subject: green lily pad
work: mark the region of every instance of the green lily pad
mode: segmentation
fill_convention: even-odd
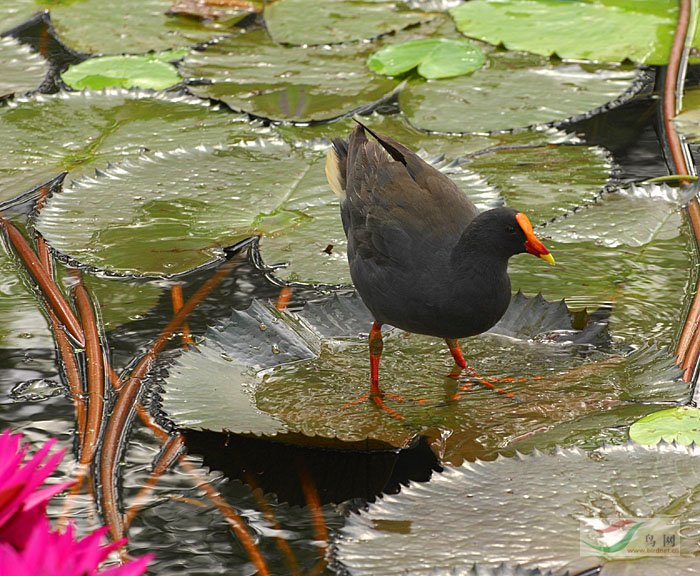
[[[682,303],[688,298],[687,271],[692,261],[693,241],[683,222],[681,204],[663,191],[668,187],[650,187],[644,186],[606,194],[590,207],[569,212],[566,218],[560,217],[537,232],[557,259],[557,266],[549,270],[533,269],[522,260],[511,259],[510,273],[514,286],[528,286],[528,290],[542,291],[548,299],[565,298],[570,305],[596,307],[606,302],[616,302],[611,322],[611,330],[630,344],[642,345],[651,341],[673,348],[678,325],[684,320]]]
[[[171,275],[185,272],[221,255],[222,248],[255,233],[276,233],[277,229],[291,226],[307,217],[297,210],[295,203],[302,201],[295,195],[309,191],[301,185],[312,169],[322,172],[318,154],[309,159],[281,144],[262,142],[260,144],[212,150],[199,148],[189,151],[178,149],[168,153],[156,153],[108,168],[96,177],[79,179],[51,198],[42,212],[36,224],[54,248],[86,264],[118,273],[150,275]]]
[[[516,53],[491,53],[488,65],[470,75],[436,81],[418,81],[409,83],[399,96],[399,102],[402,110],[412,124],[421,129],[445,133],[468,132],[490,132],[558,122],[584,115],[614,100],[630,96],[637,87],[635,83],[636,71],[617,67],[583,67],[577,64],[550,64],[538,57]]]
[[[647,401],[672,398],[688,400],[688,385],[677,380],[678,370],[668,371],[669,354],[640,353],[626,357],[600,355],[597,363],[583,363],[575,351],[590,350],[587,346],[558,343],[552,336],[571,323],[568,309],[560,303],[546,304],[539,299],[515,298],[510,320],[496,330],[510,335],[508,339],[492,335],[465,340],[462,345],[473,366],[490,377],[517,377],[514,382],[497,383],[523,400],[518,403],[478,384],[446,377],[453,362],[442,340],[386,329],[381,381],[384,391],[404,397],[400,403],[389,397],[387,403],[405,418],[399,422],[367,401],[354,402],[369,388],[366,335],[372,319],[356,295],[340,295],[318,304],[309,304],[295,316],[258,302],[245,311],[235,311],[231,319],[209,330],[200,350],[183,353],[175,364],[176,382],[164,381],[163,410],[179,426],[259,433],[244,414],[232,418],[231,410],[265,414],[265,427],[274,419],[276,429],[297,431],[309,436],[337,437],[347,442],[374,438],[398,447],[405,445],[414,435],[438,428],[448,431],[439,448],[446,461],[455,462],[485,456],[544,431],[567,424],[579,428],[579,438],[597,438],[616,426],[615,421],[604,428],[586,421],[593,414],[616,407],[626,400],[641,399]],[[229,395],[229,387],[238,388],[236,406],[222,405],[221,395]]]
[[[669,442],[675,442],[682,445],[700,444],[700,409],[687,406],[680,406],[674,408],[658,411],[643,417],[630,426],[629,433],[632,440],[639,444],[656,444],[662,440]]]
[[[17,0],[10,2],[6,2],[0,3],[0,33],[4,33],[17,26],[23,23],[38,12],[42,11],[42,7],[37,5],[36,0]]]
[[[621,62],[627,59],[641,63],[660,65],[667,63],[678,16],[678,3],[673,0],[660,0],[652,2],[641,2],[634,0],[607,0],[554,2],[545,0],[473,0],[450,10],[459,30],[466,35],[497,45],[502,44],[510,50],[523,50],[546,56],[556,55],[563,59],[588,60],[602,62]],[[700,35],[696,33],[693,47],[700,47]]]
[[[568,211],[589,199],[608,182],[613,168],[611,159],[602,148],[564,145],[560,146],[541,146],[504,148],[491,153],[478,153],[471,157],[466,166],[483,176],[500,191],[508,205],[525,212],[534,224],[544,221]]]
[[[172,6],[172,0],[126,0],[106,7],[102,0],[82,0],[78,2],[55,3],[48,1],[41,4],[50,9],[52,21],[61,40],[75,50],[86,53],[103,54],[143,53],[152,50],[164,50],[191,46],[205,42],[228,32],[233,21],[213,21],[203,22],[184,17],[171,17],[166,14]],[[242,11],[237,18],[242,18],[247,14]]]
[[[314,0],[280,0],[265,7],[264,15],[266,26],[273,40],[278,43],[296,45],[313,45],[332,44],[374,38],[414,25],[426,19],[425,15],[399,8],[399,3],[383,0],[368,1],[354,0],[327,0],[321,3]]]
[[[462,39],[442,38],[428,38],[409,41],[401,44],[392,44],[371,55],[367,63],[370,69],[376,73],[391,76],[397,76],[416,68],[419,75],[427,79],[433,79],[446,78],[468,74],[480,68],[484,64],[486,59],[482,50],[470,42]]]
[[[576,448],[509,458],[474,462],[433,475],[429,483],[413,483],[395,496],[385,496],[360,513],[351,516],[334,543],[331,555],[341,565],[336,567],[354,574],[396,574],[475,573],[487,575],[506,574],[579,574],[603,565],[600,575],[643,574],[664,575],[693,574],[697,567],[696,550],[699,542],[698,501],[693,497],[700,484],[700,455],[697,449],[662,445],[646,448],[633,445],[602,448],[589,455]],[[624,553],[598,554],[588,543],[604,542],[614,523],[621,519],[640,524],[638,537]],[[681,555],[654,558],[643,552],[634,553],[634,548],[645,548],[645,534],[658,535],[665,529],[676,534]],[[426,550],[435,550],[435,541],[450,541],[450,554],[426,554]],[[626,533],[612,534],[612,542],[620,542]],[[653,518],[668,518],[654,529]]]
[[[109,87],[138,88],[157,90],[163,90],[178,84],[181,80],[176,68],[172,65],[159,59],[148,56],[130,56],[108,56],[89,59],[78,64],[72,65],[60,76],[66,84],[72,88],[80,90],[85,89],[101,90]]]
[[[19,94],[39,88],[49,69],[48,63],[39,55],[35,53],[28,47],[21,44],[12,37],[0,38],[0,98],[13,94]]]
[[[194,52],[185,59],[181,69],[186,78],[207,80],[208,84],[190,86],[190,90],[199,96],[221,100],[233,108],[273,120],[290,121],[326,120],[349,114],[356,110],[363,109],[390,95],[397,85],[396,81],[377,76],[367,70],[365,62],[372,48],[364,44],[323,48],[305,48],[280,46],[271,41],[264,30],[255,30],[217,43],[200,52]]]
[[[104,167],[106,163],[137,155],[145,150],[167,151],[183,147],[194,147],[204,144],[212,146],[230,142],[251,141],[270,132],[240,116],[220,110],[199,99],[172,94],[111,89],[103,92],[60,93],[56,95],[43,95],[32,98],[16,98],[0,110],[0,119],[5,137],[0,140],[0,201],[14,197],[66,170],[70,171],[73,178],[94,173],[96,166]]]
[[[548,144],[571,143],[576,140],[576,136],[551,128],[540,130],[497,133],[486,135],[467,134],[463,135],[431,134],[416,129],[407,120],[404,115],[398,114],[385,115],[376,112],[362,117],[362,122],[371,129],[384,134],[388,134],[415,151],[422,151],[428,156],[433,157],[443,155],[449,158],[458,158],[487,150],[491,148],[504,147],[544,146]],[[353,119],[347,118],[331,123],[321,123],[308,126],[290,125],[279,125],[276,129],[277,133],[293,146],[308,146],[315,148],[330,146],[331,139],[349,135],[357,124]]]
[[[700,142],[700,89],[695,89],[691,88],[686,91],[683,96],[683,105],[681,113],[673,119],[676,124],[679,132],[684,135],[692,142]]]

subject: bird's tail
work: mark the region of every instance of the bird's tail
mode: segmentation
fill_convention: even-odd
[[[332,139],[332,146],[327,153],[325,171],[329,184],[334,193],[343,201],[346,196],[346,174],[348,150],[348,142],[339,138]]]

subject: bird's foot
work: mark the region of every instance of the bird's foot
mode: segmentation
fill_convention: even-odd
[[[364,394],[356,400],[343,405],[342,410],[350,409],[348,408],[362,404],[370,400],[378,407],[395,419],[400,420],[406,420],[400,413],[386,405],[384,398],[387,398],[399,402],[406,402],[405,398],[399,395],[387,392],[374,393]]]
[[[509,398],[518,403],[523,402],[520,398],[509,392],[495,385],[494,382],[505,383],[525,382],[533,380],[538,380],[543,378],[543,376],[523,377],[487,377],[477,376],[460,386],[459,390],[452,396],[451,400],[457,400],[461,397],[461,393],[471,390],[475,384],[479,384]]]
[[[457,365],[455,365],[451,372],[448,375],[449,378],[457,379],[464,374],[469,377],[476,378],[481,378],[481,375],[473,368],[467,365],[467,366],[463,368]]]

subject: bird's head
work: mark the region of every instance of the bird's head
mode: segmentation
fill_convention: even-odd
[[[533,227],[528,217],[523,213],[511,208],[502,207],[483,212],[476,217],[471,226],[476,234],[472,235],[472,241],[476,240],[478,250],[484,250],[488,249],[498,253],[507,258],[516,254],[527,252],[544,260],[551,265],[555,265],[554,257],[534,233]]]

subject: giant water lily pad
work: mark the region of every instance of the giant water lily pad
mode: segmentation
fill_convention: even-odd
[[[350,281],[345,251],[346,242],[339,214],[338,200],[328,188],[323,168],[324,155],[300,149],[296,152],[276,139],[216,150],[199,149],[147,155],[135,161],[112,166],[94,177],[78,179],[49,201],[37,224],[55,249],[85,264],[120,273],[151,275],[170,275],[182,273],[221,254],[221,248],[254,234],[262,234],[261,248],[266,264],[288,263],[289,267],[279,272],[287,279],[334,284]],[[438,166],[452,176],[483,209],[500,204],[497,193],[478,174],[442,160]]]
[[[229,31],[230,22],[202,22],[183,17],[170,17],[165,14],[172,6],[172,0],[125,0],[106,8],[102,0],[82,0],[78,2],[55,3],[46,1],[45,5],[50,9],[52,21],[61,39],[73,49],[81,52],[99,54],[143,53],[152,50],[163,50],[186,47],[202,43]]]
[[[490,132],[558,122],[588,113],[635,90],[634,84],[635,74],[633,70],[616,67],[583,67],[577,64],[553,64],[534,56],[515,53],[490,53],[488,65],[470,75],[436,81],[412,81],[399,95],[400,107],[412,124],[422,129],[445,133],[466,132]]]
[[[682,223],[681,209],[688,196],[677,189],[664,184],[649,184],[647,185],[634,185],[624,188],[611,188],[592,203],[585,203],[573,212],[563,212],[560,217],[546,227],[546,234],[557,241],[565,243],[572,242],[591,241],[600,246],[614,247],[623,246],[640,247],[654,240],[668,240],[677,237]],[[612,223],[604,212],[613,212],[617,215]]]
[[[539,231],[548,246],[557,259],[557,267],[547,270],[531,266],[525,259],[511,259],[510,271],[514,286],[527,286],[533,290],[540,290],[549,298],[565,297],[570,304],[595,307],[606,301],[616,303],[612,319],[612,330],[627,342],[642,345],[651,339],[660,344],[672,346],[678,324],[683,321],[683,310],[676,304],[684,301],[688,292],[687,270],[692,258],[692,240],[683,224],[681,204],[684,196],[666,186],[650,185],[619,189],[611,188],[588,206],[562,214]]]
[[[640,2],[635,0],[609,0],[553,2],[546,0],[473,0],[450,10],[460,32],[496,45],[502,44],[510,50],[523,50],[547,56],[556,54],[559,58],[611,62],[620,62],[626,60],[650,64],[667,64],[678,15],[678,3],[673,0],[664,0]],[[696,34],[693,46],[700,47],[700,35]]]
[[[200,52],[195,52],[186,58],[182,67],[183,74],[191,79],[207,81],[202,85],[192,85],[190,90],[197,95],[221,100],[233,108],[274,120],[303,121],[332,119],[369,106],[391,94],[399,82],[375,75],[366,68],[365,60],[372,51],[371,45],[359,44],[345,46],[306,48],[281,46],[272,42],[264,30],[255,30],[217,43]]]
[[[42,57],[35,53],[28,47],[21,44],[16,39],[8,38],[0,38],[0,99],[12,94],[19,94],[39,88],[48,71],[48,64]]]
[[[356,40],[371,39],[416,24],[425,19],[425,15],[400,8],[399,3],[385,0],[374,1],[352,0],[328,0],[324,2],[313,0],[280,0],[266,6],[264,14],[266,26],[275,42],[296,45],[316,45],[340,43]],[[308,26],[311,19],[313,26]]]
[[[681,113],[673,119],[676,124],[679,132],[687,137],[690,141],[695,142],[700,141],[700,89],[693,89],[691,88],[684,93],[683,98],[683,107]]]
[[[698,523],[698,503],[694,496],[700,483],[700,454],[697,449],[662,444],[647,448],[632,445],[604,448],[589,455],[578,449],[561,450],[549,455],[538,453],[488,462],[478,461],[434,475],[427,484],[414,483],[395,496],[386,496],[358,515],[352,516],[335,543],[334,557],[352,574],[412,574],[461,573],[472,569],[481,574],[501,574],[503,569],[577,574],[603,564],[602,575],[623,574],[695,574],[697,569]],[[677,534],[682,525],[684,537],[679,541],[682,552],[692,557],[630,558],[604,557],[585,543],[597,541],[595,529],[605,529],[620,519],[649,524],[651,517],[670,516],[670,530]],[[450,542],[449,551],[441,554],[436,542]]]
[[[614,169],[613,161],[602,148],[564,145],[560,146],[522,147],[516,145],[512,148],[505,148],[492,153],[475,153],[466,166],[482,175],[501,192],[507,204],[526,213],[534,224],[544,221],[572,209],[590,198],[607,183]]]
[[[96,166],[103,167],[108,162],[139,154],[145,150],[167,151],[179,148],[253,140],[269,132],[239,116],[222,111],[201,100],[185,96],[110,89],[100,92],[63,93],[16,99],[0,110],[0,119],[5,137],[0,142],[0,201],[16,196],[68,169],[74,178],[82,174],[92,174]]]
[[[257,233],[292,225],[306,216],[285,205],[312,168],[317,157],[310,161],[281,144],[269,143],[255,146],[243,146],[215,149],[176,150],[169,153],[157,153],[111,167],[97,177],[78,180],[50,199],[38,220],[38,227],[54,248],[86,264],[121,273],[152,275],[170,275],[182,273],[207,262],[222,252],[222,248]]]
[[[640,444],[655,444],[663,440],[667,442],[676,442],[681,445],[700,444],[700,409],[688,406],[681,406],[649,414],[635,422],[630,428],[629,433],[632,440]]]
[[[605,357],[592,348],[586,330],[574,334],[567,307],[521,297],[514,299],[511,312],[495,330],[509,335],[509,340],[492,335],[463,341],[463,347],[473,366],[490,377],[505,377],[504,383],[494,382],[521,398],[520,404],[474,381],[447,378],[452,361],[442,340],[387,330],[380,380],[385,391],[404,396],[405,402],[386,401],[405,418],[399,422],[367,401],[354,402],[368,387],[366,331],[372,319],[355,294],[309,305],[296,316],[256,302],[247,311],[236,311],[229,320],[209,330],[199,351],[186,352],[176,361],[174,381],[169,376],[164,383],[162,407],[166,415],[179,426],[245,432],[296,431],[308,436],[337,437],[346,442],[371,438],[402,447],[416,434],[437,428],[448,431],[442,450],[445,459],[455,462],[484,455],[567,422],[572,423],[633,400],[688,399],[688,385],[676,382],[677,371],[652,382],[638,376],[627,378],[640,363],[648,368],[668,357]],[[607,432],[598,425],[583,425],[580,434],[590,439]],[[599,362],[583,362],[592,352]],[[232,399],[224,408],[223,395]],[[567,331],[573,338],[562,337]]]
[[[0,33],[4,33],[28,20],[32,16],[43,9],[37,5],[36,0],[17,0],[12,2],[4,2],[0,4]]]

